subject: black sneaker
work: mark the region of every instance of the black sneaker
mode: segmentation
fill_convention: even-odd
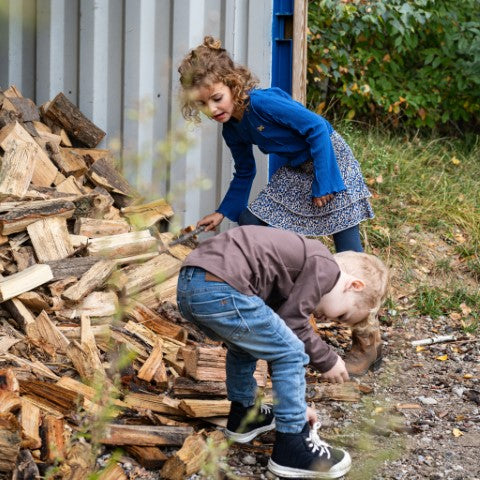
[[[272,454],[267,467],[271,472],[280,477],[296,478],[334,479],[344,475],[351,469],[351,456],[344,450],[334,448],[319,438],[317,431],[320,426],[319,422],[310,430],[308,422],[300,434],[294,434],[277,432]]]
[[[243,443],[249,442],[262,433],[269,431],[275,428],[275,421],[271,404],[262,404],[258,412],[255,414],[255,406],[245,407],[241,404],[237,402],[232,402],[225,432],[226,437],[234,442]],[[248,418],[249,413],[253,418]]]

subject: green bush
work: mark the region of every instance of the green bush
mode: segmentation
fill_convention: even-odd
[[[309,3],[309,35],[308,96],[309,106],[321,113],[329,112],[357,119],[386,122],[393,127],[401,125],[442,129],[448,131],[477,128],[480,124],[480,0],[316,0]]]

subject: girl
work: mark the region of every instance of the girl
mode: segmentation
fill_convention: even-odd
[[[235,171],[229,189],[217,210],[201,219],[197,226],[205,225],[205,231],[216,229],[225,216],[241,225],[252,224],[273,226],[309,236],[333,235],[336,251],[362,251],[359,229],[359,222],[374,216],[368,200],[370,194],[363,180],[359,165],[347,144],[325,119],[309,110],[278,88],[260,89],[256,88],[258,82],[247,68],[235,64],[219,41],[207,36],[202,44],[190,52],[183,60],[179,68],[182,91],[182,113],[186,119],[200,121],[200,112],[223,125],[222,135],[233,156]],[[263,153],[280,155],[285,161],[253,202],[247,205],[256,170],[252,146],[256,144]]]

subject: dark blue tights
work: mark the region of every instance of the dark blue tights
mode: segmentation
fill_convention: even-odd
[[[334,234],[333,235],[333,239],[335,246],[336,252],[340,252],[350,250],[358,252],[363,252],[363,249],[360,236],[359,225],[356,225],[347,229]],[[257,217],[246,208],[239,216],[238,225],[257,225],[268,226],[268,224]]]

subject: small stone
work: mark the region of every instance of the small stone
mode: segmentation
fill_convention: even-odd
[[[419,396],[418,399],[422,404],[427,405],[434,405],[438,403],[439,402],[435,399],[431,397]]]
[[[461,398],[463,395],[465,389],[464,388],[464,387],[459,386],[456,386],[452,387],[452,392],[456,395]]]
[[[246,465],[254,465],[257,463],[256,458],[255,456],[251,455],[245,455],[247,456],[243,457],[242,462]]]

